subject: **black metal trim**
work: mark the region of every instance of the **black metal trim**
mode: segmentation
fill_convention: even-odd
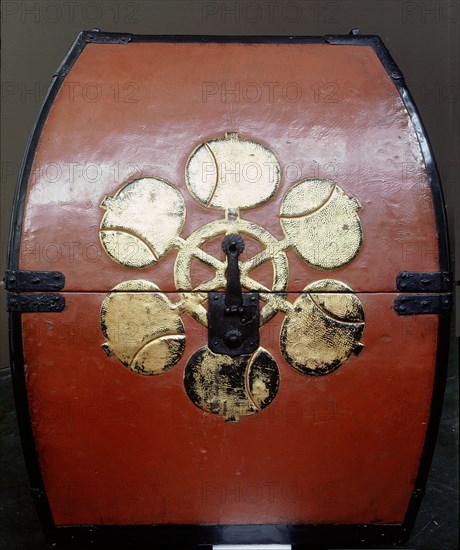
[[[324,37],[326,42],[333,45],[363,45],[372,47],[388,74],[393,79],[402,79],[404,78],[399,68],[393,59],[380,37],[375,35],[369,35],[352,34],[348,35],[327,35]]]
[[[53,271],[41,271],[7,270],[4,277],[5,289],[13,291],[54,291],[63,290],[65,283],[65,277],[61,272]]]
[[[394,81],[409,114],[415,129],[430,182],[437,230],[439,263],[440,271],[447,272],[451,272],[451,261],[449,251],[449,241],[447,220],[445,202],[440,180],[437,164],[425,129],[413,99],[403,79]]]
[[[407,533],[406,542],[414,526],[417,516],[425,491],[427,479],[430,472],[431,465],[439,429],[447,377],[450,334],[450,311],[439,315],[438,320],[438,332],[436,356],[436,366],[434,378],[432,398],[430,408],[430,414],[428,422],[424,444],[412,495],[407,510],[403,523],[404,528]]]
[[[449,252],[449,241],[445,203],[438,169],[431,145],[419,113],[412,96],[406,84],[402,74],[380,37],[375,35],[351,35],[345,36],[329,35],[324,37],[328,43],[336,45],[366,45],[372,47],[388,74],[392,79],[408,112],[416,133],[430,182],[437,230],[440,271],[451,272],[451,264]]]
[[[401,295],[395,298],[393,307],[399,315],[440,314],[450,312],[452,305],[452,294],[436,294],[432,295],[428,294],[415,294],[413,295]]]
[[[83,31],[82,35],[84,39],[87,43],[91,42],[95,43],[108,44],[126,44],[131,41],[132,33],[100,32],[100,29],[95,28],[89,31]]]
[[[97,29],[92,29],[94,30],[80,32],[61,64],[53,76],[58,77],[63,77],[67,75],[77,58],[83,50],[87,43],[116,44],[126,44],[130,42],[132,35],[127,33],[107,33],[101,32]]]
[[[178,545],[182,548],[223,543],[258,543],[262,542],[304,544],[308,540],[310,544],[331,543],[344,548],[351,544],[355,549],[361,545],[403,543],[408,539],[419,508],[430,466],[439,426],[446,377],[449,330],[449,314],[439,315],[437,362],[431,410],[424,446],[414,490],[403,523],[399,525],[220,525],[192,526],[188,525],[152,526],[80,526],[64,527],[55,525],[45,491],[33,435],[25,381],[21,312],[10,311],[10,346],[13,387],[24,457],[37,510],[44,532],[50,542],[63,543],[93,543],[119,545],[134,544],[139,548],[142,541],[151,548],[154,541],[169,541],[156,548]],[[450,272],[450,264],[445,207],[437,166],[426,133],[411,95],[397,66],[379,36],[362,35],[313,37],[283,36],[172,36],[134,35],[118,33],[101,33],[95,29],[80,33],[55,74],[29,139],[16,190],[10,233],[10,245],[8,257],[8,270],[18,270],[25,199],[29,177],[39,139],[50,110],[66,76],[86,45],[91,42],[117,44],[154,42],[213,43],[272,43],[287,44],[292,43],[369,46],[373,48],[398,90],[415,128],[431,184],[438,236],[440,271]]]
[[[62,312],[65,308],[65,300],[62,295],[51,293],[17,293],[8,292],[7,299],[7,310],[11,312],[19,312],[23,313],[32,312],[38,313],[49,312]]]
[[[9,312],[9,339],[14,400],[15,400],[16,412],[24,459],[30,484],[30,490],[45,537],[50,541],[53,537],[52,533],[55,527],[40,468],[38,456],[34,438],[28,401],[25,375],[22,330],[22,314],[18,312]]]
[[[222,292],[208,292],[208,347],[214,353],[227,355],[234,357],[255,352],[259,347],[260,342],[259,331],[259,292],[244,292],[241,297],[242,301],[240,306],[226,306],[226,294]]]
[[[380,37],[374,36],[370,44],[373,48],[395,85],[407,110],[415,129],[430,182],[436,223],[438,242],[439,268],[441,272],[451,273],[451,261],[449,251],[449,242],[446,209],[439,173],[433,150],[414,100],[406,84],[403,76]],[[447,375],[450,329],[450,306],[448,310],[439,314],[435,375],[429,417],[425,439],[413,491],[403,523],[405,535],[403,542],[407,541],[415,523],[425,489],[428,476],[430,469],[439,429]],[[348,44],[357,43],[347,40]]]
[[[177,548],[183,550],[184,545],[201,549],[220,544],[241,544],[245,545],[256,544],[292,544],[294,549],[302,550],[307,547],[305,541],[308,540],[308,547],[326,542],[341,548],[346,548],[352,545],[352,548],[367,547],[373,542],[381,544],[402,543],[406,535],[404,527],[394,524],[354,525],[319,524],[309,525],[267,525],[263,524],[227,525],[207,524],[209,525],[174,525],[104,526],[88,525],[75,527],[69,526],[58,527],[55,531],[54,542],[58,544],[70,541],[74,544],[103,545],[119,548],[125,548],[129,545],[133,545],[137,548],[143,548],[142,544],[149,548],[153,548],[151,541],[161,541],[160,545],[154,548]]]
[[[424,126],[412,96],[406,84],[403,76],[380,37],[376,36],[368,37],[346,37],[332,36],[328,38],[331,44],[363,45],[365,42],[373,48],[395,85],[407,110],[415,129],[430,182],[436,223],[438,242],[439,266],[441,272],[451,272],[451,262],[449,252],[449,242],[446,211],[445,203],[438,169],[431,145]],[[439,315],[435,377],[428,424],[424,444],[414,488],[403,523],[403,527],[406,534],[403,542],[407,540],[415,522],[420,506],[431,464],[439,428],[447,373],[447,364],[449,344],[450,324],[450,311]]]
[[[452,292],[453,279],[452,274],[447,272],[401,272],[397,275],[396,284],[398,290],[406,292]]]
[[[291,43],[314,44],[325,44],[325,36],[302,36],[288,35],[284,36],[264,35],[253,36],[253,35],[242,36],[222,35],[132,35],[131,42],[136,43],[199,43],[203,44],[214,43],[226,43],[263,44],[287,44]]]

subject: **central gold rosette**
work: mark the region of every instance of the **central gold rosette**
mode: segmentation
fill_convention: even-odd
[[[242,291],[258,292],[263,305],[260,310],[260,325],[267,323],[279,312],[286,315],[281,329],[279,345],[285,361],[301,375],[327,375],[364,348],[360,341],[365,325],[363,306],[350,287],[341,281],[325,279],[308,284],[292,304],[287,297],[289,277],[288,249],[293,249],[303,262],[316,269],[329,271],[343,267],[355,258],[362,244],[363,235],[359,213],[362,207],[358,199],[347,195],[341,186],[329,179],[307,178],[293,184],[286,192],[280,206],[279,219],[285,238],[279,240],[257,223],[241,218],[241,211],[259,206],[273,198],[281,182],[281,165],[273,152],[266,146],[254,140],[243,139],[235,132],[227,132],[224,136],[204,141],[194,148],[185,164],[185,184],[193,198],[203,207],[225,211],[223,219],[212,221],[197,228],[184,239],[180,236],[186,215],[185,201],[180,191],[171,183],[161,178],[146,177],[126,183],[100,205],[105,211],[101,221],[99,236],[104,250],[112,260],[131,269],[154,269],[164,256],[175,249],[177,253],[172,279],[179,298],[174,304],[153,282],[146,279],[126,281],[116,286],[103,301],[100,314],[101,328],[106,341],[103,345],[105,351],[135,373],[145,375],[161,375],[180,362],[185,349],[185,329],[180,315],[187,313],[203,326],[208,327],[206,303],[208,294],[226,288],[227,261],[206,252],[206,244],[217,237],[233,234],[256,241],[262,249],[251,257],[238,261]],[[184,373],[184,388],[191,401],[204,412],[221,416],[228,421],[237,421],[242,417],[260,412],[272,402],[278,392],[281,374],[275,360],[268,350],[260,347],[252,354],[233,357],[212,352],[205,344],[188,358]],[[212,278],[194,287],[191,274],[193,261],[198,261],[215,272]],[[271,285],[262,284],[250,273],[266,262],[273,264],[273,279]]]

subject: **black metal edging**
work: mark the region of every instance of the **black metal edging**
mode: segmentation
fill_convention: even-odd
[[[55,540],[58,544],[70,541],[72,544],[93,546],[106,545],[111,548],[124,548],[129,547],[161,550],[166,549],[202,548],[210,549],[212,545],[227,544],[241,545],[244,550],[245,545],[260,544],[291,544],[294,550],[303,550],[325,544],[339,548],[368,548],[372,542],[389,545],[395,542],[401,542],[405,532],[399,524],[349,525],[326,524],[296,525],[273,524],[189,525],[152,525],[122,526],[116,525],[98,526],[94,525],[58,527],[55,531]]]
[[[65,285],[65,278],[63,273],[55,271],[36,271],[14,270],[6,270],[4,278],[5,289],[11,291],[55,291],[62,290]]]
[[[407,540],[414,523],[423,493],[431,462],[440,419],[446,375],[449,334],[449,314],[439,315],[437,362],[431,410],[422,456],[413,494],[402,525],[216,525],[196,526],[183,525],[157,526],[98,526],[56,527],[45,491],[34,440],[27,397],[23,353],[21,313],[11,311],[9,315],[10,323],[10,347],[13,388],[24,457],[31,486],[31,491],[44,532],[50,542],[101,544],[134,544],[140,548],[139,541],[143,540],[152,548],[151,537],[170,537],[167,546],[179,545],[183,550],[190,545],[203,547],[211,544],[247,542],[278,542],[304,545],[307,536],[311,544],[329,543],[344,547],[351,545],[358,547],[376,543],[385,544],[396,543],[401,544]],[[103,33],[94,29],[80,33],[55,74],[29,139],[16,190],[10,233],[10,245],[8,259],[8,270],[19,270],[19,253],[27,185],[38,142],[50,110],[67,74],[88,43],[121,44],[145,42],[222,43],[292,43],[371,46],[374,50],[399,92],[415,128],[430,179],[438,233],[440,271],[450,272],[446,215],[439,175],[430,144],[416,107],[399,69],[379,37],[366,35],[311,37],[285,36],[195,36],[133,35],[121,33]]]
[[[449,251],[449,245],[448,228],[444,196],[442,190],[438,168],[426,131],[411,94],[406,85],[404,80],[395,80],[394,82],[409,113],[411,119],[415,129],[430,182],[433,201],[436,224],[438,243],[439,263],[440,271],[450,273],[451,271],[451,261]]]
[[[452,307],[452,294],[402,294],[395,298],[393,306],[394,310],[400,315],[419,315],[449,313]]]
[[[425,493],[427,480],[430,470],[438,433],[442,411],[447,374],[450,333],[450,312],[444,313],[438,315],[438,331],[436,357],[436,366],[433,384],[433,391],[430,412],[422,454],[412,496],[404,519],[403,526],[407,532],[407,536],[404,541],[408,539],[415,523],[422,500]]]
[[[54,537],[53,533],[56,529],[45,489],[34,438],[29,407],[25,377],[21,312],[9,309],[9,340],[13,391],[24,459],[30,483],[30,489],[45,536],[50,542]],[[22,163],[14,196],[13,209],[10,227],[10,235],[8,253],[8,271],[17,272],[19,268],[19,258],[22,228],[27,187],[39,140],[51,108],[67,74],[88,42],[96,41],[93,31],[80,33],[67,53],[59,68],[54,75],[30,134]],[[100,33],[101,40],[107,43],[127,43],[126,35],[119,35]]]
[[[11,368],[14,398],[24,460],[30,484],[30,490],[45,537],[50,540],[55,527],[48,499],[46,495],[43,479],[41,473],[38,456],[33,433],[29,408],[26,387],[23,350],[21,313],[9,311],[9,336],[11,360]]]
[[[199,43],[203,44],[216,43],[262,44],[287,44],[292,43],[315,44],[325,44],[325,36],[307,36],[287,35],[283,36],[277,35],[191,35],[131,35],[131,43]]]
[[[324,36],[327,42],[334,45],[366,45],[372,47],[396,87],[407,110],[417,136],[424,161],[429,177],[432,194],[437,230],[440,271],[451,273],[451,268],[445,203],[438,170],[432,148],[418,110],[403,77],[402,73],[379,36],[373,35],[358,35],[354,34],[349,36],[333,35]]]
[[[47,539],[51,539],[54,523],[41,472],[32,428],[25,377],[21,312],[9,311],[9,338],[11,365],[12,381],[16,412],[24,459],[29,479],[31,493],[44,534]],[[10,228],[10,236],[8,254],[8,270],[15,272],[19,270],[19,257],[26,192],[31,169],[33,163],[38,142],[50,110],[56,96],[63,82],[63,78],[54,76],[30,135],[23,160],[15,193],[13,210]],[[79,53],[80,35],[66,56],[65,60],[76,59]]]
[[[104,33],[97,29],[93,29],[90,31],[84,31],[80,32],[77,38],[53,76],[58,77],[63,77],[67,75],[78,57],[88,43],[117,44],[126,44],[131,41],[132,35],[128,33]]]
[[[403,76],[399,68],[393,59],[380,37],[375,35],[361,35],[358,30],[354,30],[348,35],[326,35],[324,38],[327,43],[335,45],[353,45],[368,46],[372,47],[391,79],[403,79]]]
[[[418,293],[425,292],[452,292],[453,280],[452,273],[444,272],[409,272],[405,271],[398,273],[396,280],[396,286],[399,291],[404,292],[414,292]]]
[[[29,312],[40,313],[46,312],[55,313],[63,311],[65,308],[65,298],[61,295],[53,293],[43,293],[23,292],[25,293],[8,292],[7,299],[7,310],[11,312],[25,313]]]
[[[361,36],[365,43],[373,48],[395,85],[407,110],[417,135],[421,151],[430,181],[435,217],[438,242],[439,266],[441,272],[450,274],[451,268],[447,222],[445,203],[438,170],[430,142],[413,98],[408,89],[403,76],[380,37],[376,36]],[[450,306],[447,311],[441,309],[438,318],[437,350],[435,374],[429,419],[418,471],[413,491],[402,526],[404,534],[402,538],[403,542],[407,541],[416,519],[424,493],[436,442],[442,410],[447,371],[448,350],[449,346],[450,312]],[[329,36],[327,41],[333,44],[341,44],[360,45],[364,42],[356,42],[353,37]],[[447,284],[445,290],[452,291],[452,284]]]

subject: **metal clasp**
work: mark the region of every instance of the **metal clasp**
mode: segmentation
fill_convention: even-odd
[[[259,294],[255,292],[242,292],[239,271],[238,258],[244,249],[244,241],[238,234],[230,234],[223,239],[222,247],[227,256],[228,263],[227,272],[227,281],[225,293],[219,292],[210,292],[208,308],[208,347],[215,353],[224,354],[234,356],[251,353],[259,347]]]

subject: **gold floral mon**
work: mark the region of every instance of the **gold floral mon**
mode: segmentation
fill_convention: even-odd
[[[257,413],[272,402],[280,388],[280,370],[269,349],[272,342],[259,341],[258,327],[268,323],[278,313],[285,315],[277,342],[288,365],[305,375],[326,375],[339,367],[353,354],[358,354],[363,347],[360,341],[364,328],[364,311],[360,300],[344,282],[329,278],[308,282],[299,296],[290,299],[288,291],[289,267],[288,250],[292,251],[307,265],[319,271],[333,271],[351,262],[358,253],[362,242],[362,230],[359,214],[362,205],[356,197],[349,197],[338,183],[327,179],[304,178],[290,186],[273,216],[278,216],[285,239],[278,239],[262,226],[244,217],[242,211],[255,208],[276,197],[282,176],[280,162],[268,147],[256,141],[228,132],[223,136],[198,144],[191,153],[186,164],[185,183],[191,196],[203,207],[223,211],[223,217],[200,226],[185,238],[181,236],[187,212],[183,195],[173,184],[159,177],[144,177],[125,184],[111,197],[106,197],[100,206],[105,210],[100,226],[100,240],[109,257],[127,268],[135,270],[151,268],[174,248],[177,253],[172,278],[179,297],[174,303],[149,277],[133,279],[118,284],[104,299],[101,309],[101,328],[106,340],[103,347],[107,354],[116,356],[120,363],[138,375],[162,375],[179,362],[184,353],[187,336],[181,316],[187,314],[204,327],[212,330],[211,297],[222,305],[223,326],[188,358],[184,372],[184,387],[191,401],[204,412],[223,416],[226,421],[238,421],[240,417]],[[254,272],[265,263],[270,263],[273,274],[271,287],[259,282]],[[204,265],[210,277],[195,286],[192,275],[192,263],[196,261]],[[255,253],[239,258],[247,243],[254,243]],[[218,250],[209,244],[222,243]],[[226,315],[233,318],[226,327]],[[250,296],[253,304],[244,306]]]

